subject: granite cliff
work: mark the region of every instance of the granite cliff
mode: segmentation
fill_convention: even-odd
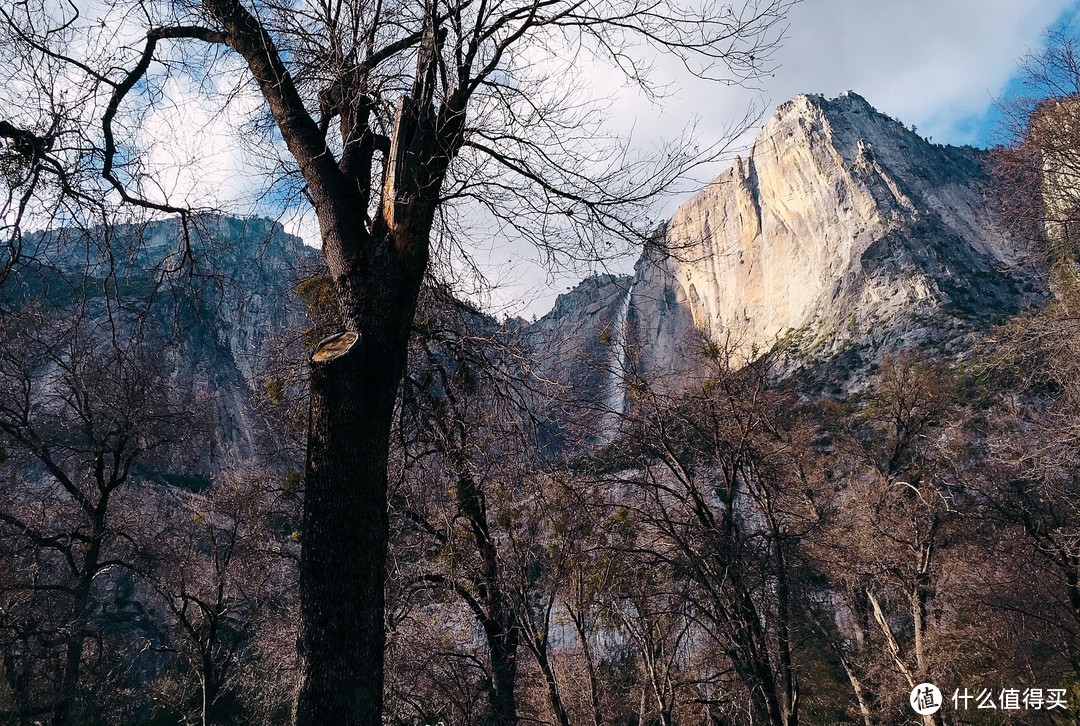
[[[261,218],[241,219],[219,215],[194,216],[186,243],[178,218],[86,230],[64,228],[29,235],[24,247],[25,256],[3,290],[0,309],[18,310],[28,304],[43,305],[56,318],[82,318],[89,329],[126,337],[136,329],[148,329],[161,346],[154,353],[166,370],[171,384],[209,416],[209,428],[199,456],[176,464],[195,485],[216,471],[252,458],[266,460],[276,448],[259,406],[266,408],[264,387],[278,356],[305,331],[306,312],[296,294],[297,284],[321,261],[318,251],[304,246],[299,238],[286,234],[278,223]]]
[[[619,356],[609,348],[626,345],[637,374],[677,374],[688,366],[686,352],[706,338],[729,347],[736,360],[747,360],[771,350],[779,352],[788,372],[818,368],[837,386],[850,387],[886,353],[920,348],[961,359],[980,330],[1046,298],[1046,274],[1031,262],[1030,250],[997,228],[983,193],[987,179],[981,150],[935,144],[880,112],[851,91],[832,100],[805,94],[779,106],[761,130],[748,153],[679,208],[640,257],[633,278],[597,277],[562,297],[554,310],[531,327],[550,374],[589,389],[580,376],[582,364],[603,370]],[[576,330],[571,347],[563,342],[569,329]],[[611,344],[606,352],[589,339]],[[619,300],[628,306],[625,315],[618,312]],[[594,388],[596,401],[609,395]]]
[[[582,419],[601,442],[627,404],[627,382],[633,375],[692,377],[703,338],[729,347],[737,361],[776,350],[787,373],[813,371],[837,391],[858,386],[882,355],[911,348],[961,359],[977,335],[995,323],[1046,298],[1046,273],[1031,264],[1029,250],[997,229],[984,195],[983,151],[932,144],[851,92],[834,99],[804,94],[778,107],[746,154],[677,210],[643,252],[632,275],[593,276],[559,298],[551,312],[530,325],[520,321],[508,327],[525,342],[535,374],[561,387],[551,400],[570,401],[577,411],[549,410],[556,423]],[[208,215],[198,218],[190,256],[178,256],[180,229],[176,219],[114,230],[107,246],[82,232],[58,231],[36,235],[31,252],[60,250],[46,273],[23,269],[4,294],[28,299],[58,292],[57,270],[115,285],[111,295],[143,299],[156,281],[173,279],[158,291],[154,309],[159,324],[175,325],[175,345],[163,351],[181,387],[214,393],[215,434],[202,469],[258,454],[261,424],[251,402],[262,396],[267,358],[283,331],[304,331],[304,309],[292,293],[298,280],[318,269],[319,255],[270,221]],[[184,284],[191,274],[200,276],[197,286]],[[488,329],[496,322],[478,314]]]

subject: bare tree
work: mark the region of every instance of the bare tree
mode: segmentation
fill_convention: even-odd
[[[1002,103],[1004,145],[993,150],[991,158],[994,175],[992,188],[1000,219],[1022,238],[1036,243],[1036,250],[1048,252],[1052,262],[1075,263],[1080,243],[1080,114],[1080,42],[1073,27],[1064,24],[1047,32],[1043,49],[1031,52],[1021,60],[1022,93]],[[1068,266],[1058,272],[1069,273]]]
[[[1011,643],[1007,659],[1059,677],[1060,671],[1080,671],[1080,558],[1074,534],[1080,515],[1078,508],[1077,451],[1080,429],[1075,413],[1080,397],[1080,329],[1078,325],[1076,288],[1060,290],[1045,308],[1031,311],[1001,328],[981,347],[975,366],[986,410],[979,470],[968,487],[980,505],[979,516],[994,536],[984,543],[986,560],[992,564],[977,598],[1003,617],[1003,626],[1039,622],[1040,637]]]
[[[171,47],[208,62],[194,71],[197,78],[215,77],[221,64],[240,60],[243,87],[255,87],[319,221],[327,269],[337,301],[340,333],[318,346],[311,358],[311,396],[301,568],[301,671],[296,710],[296,723],[379,723],[383,677],[387,460],[394,400],[405,367],[408,338],[419,290],[433,256],[432,238],[450,241],[451,201],[472,200],[554,254],[595,256],[612,236],[635,235],[643,218],[627,212],[673,184],[697,158],[678,149],[655,164],[607,154],[573,128],[587,129],[591,107],[567,102],[563,65],[545,97],[534,74],[569,52],[604,58],[630,79],[652,89],[639,49],[669,54],[699,75],[746,81],[767,68],[789,0],[752,0],[741,6],[708,3],[689,9],[664,1],[616,0],[584,5],[560,0],[507,4],[467,1],[390,5],[349,0],[292,3],[203,0],[197,3],[131,3],[115,0],[107,5],[119,19],[115,27],[83,14],[77,4],[29,3],[3,11],[15,88],[41,88],[43,77],[76,77],[79,89],[58,131],[40,103],[0,129],[20,155],[63,170],[70,158],[90,159],[115,198],[162,213],[188,213],[156,192],[154,177],[139,170],[137,150],[125,138],[125,116],[161,92],[162,77],[191,68]],[[144,37],[134,43],[125,35],[133,23],[144,26]],[[82,139],[60,154],[52,138]],[[165,75],[150,70],[164,60]]]
[[[85,719],[79,695],[86,641],[94,635],[91,619],[108,572],[134,567],[132,522],[120,514],[131,509],[123,500],[141,465],[148,465],[167,451],[173,453],[197,428],[185,402],[171,391],[162,368],[150,357],[146,341],[135,335],[122,343],[117,339],[128,334],[75,313],[74,330],[33,308],[4,319],[2,330],[4,345],[0,358],[0,438],[9,458],[0,521],[15,574],[21,570],[17,563],[35,563],[28,581],[17,577],[5,587],[35,593],[27,607],[41,615],[55,613],[60,620],[42,625],[53,630],[49,640],[60,648],[55,688],[44,708],[56,725],[79,723]],[[43,704],[20,702],[20,708],[34,710]]]
[[[833,439],[833,455],[829,465],[838,490],[829,503],[830,514],[811,546],[821,571],[829,580],[832,623],[818,623],[832,643],[847,675],[864,723],[884,722],[909,709],[901,694],[946,671],[950,664],[942,656],[944,582],[948,572],[960,566],[956,560],[962,511],[965,507],[962,442],[952,374],[942,365],[902,355],[885,360],[857,415],[846,415]]]
[[[241,710],[243,694],[239,684],[242,668],[261,665],[253,651],[254,635],[262,623],[283,617],[295,579],[295,555],[274,531],[283,515],[274,486],[275,476],[271,471],[250,469],[223,473],[205,494],[166,490],[144,497],[143,505],[148,511],[136,568],[158,597],[145,599],[165,612],[160,628],[165,634],[164,642],[150,642],[148,648],[179,653],[195,678],[198,695],[193,704],[175,703],[178,713],[194,713],[193,721],[203,725],[229,722],[230,715]]]
[[[686,611],[725,657],[749,698],[754,715],[778,726],[798,724],[802,697],[796,651],[800,624],[797,616],[806,566],[796,545],[818,523],[810,492],[814,475],[809,440],[813,430],[798,414],[791,401],[768,389],[768,357],[739,370],[732,369],[721,346],[707,346],[709,375],[682,392],[670,393],[638,383],[634,390],[638,412],[630,417],[631,426],[625,442],[628,473],[619,476],[635,493],[631,501],[641,528],[639,549],[673,577],[671,588],[685,582]]]
[[[414,364],[403,393],[401,410],[405,485],[396,492],[392,510],[435,555],[419,561],[415,579],[461,603],[482,630],[485,646],[489,710],[482,723],[511,724],[517,721],[518,650],[522,640],[519,617],[522,604],[507,581],[506,565],[509,529],[518,526],[515,513],[528,493],[520,487],[535,474],[529,471],[538,458],[530,458],[529,378],[507,331],[496,329],[493,322],[453,300],[441,290],[433,289],[426,296],[416,324]]]

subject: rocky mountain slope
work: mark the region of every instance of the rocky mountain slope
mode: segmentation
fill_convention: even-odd
[[[198,481],[221,469],[249,458],[265,458],[273,448],[258,408],[267,399],[263,387],[276,358],[305,328],[305,309],[296,294],[297,285],[319,262],[319,253],[285,232],[278,223],[265,219],[241,219],[217,215],[201,215],[193,219],[187,244],[178,219],[87,230],[62,229],[31,235],[24,246],[25,258],[4,288],[0,309],[16,311],[37,303],[53,318],[77,317],[92,331],[117,330],[122,339],[145,327],[160,345],[155,357],[165,366],[170,383],[187,399],[206,402],[196,406],[209,416],[207,438],[198,459],[177,463],[178,468]]]
[[[844,388],[887,353],[903,349],[928,349],[960,358],[980,330],[1046,298],[1046,275],[1030,262],[1030,251],[996,227],[983,192],[987,176],[980,150],[932,144],[850,91],[832,100],[804,94],[780,106],[761,130],[748,154],[678,209],[640,259],[632,279],[594,277],[560,299],[553,312],[531,325],[531,338],[552,377],[565,380],[601,402],[611,395],[581,374],[583,366],[593,370],[613,369],[625,346],[637,374],[677,374],[688,366],[688,353],[705,338],[728,347],[738,362],[774,350],[782,352],[789,371],[815,366]]]
[[[932,144],[850,92],[832,100],[806,94],[780,106],[764,126],[747,154],[676,211],[641,255],[632,276],[604,275],[590,278],[558,299],[552,311],[532,324],[514,324],[531,355],[533,372],[560,387],[552,399],[573,402],[575,415],[549,411],[556,421],[585,420],[596,441],[604,441],[627,404],[627,381],[634,375],[684,380],[693,374],[704,338],[729,348],[737,362],[776,349],[790,372],[814,370],[838,390],[856,387],[883,355],[900,349],[925,349],[960,358],[980,331],[1028,306],[1040,304],[1048,292],[1044,273],[1029,263],[1029,251],[996,228],[982,192],[986,179],[981,151]],[[176,381],[193,393],[215,391],[215,436],[202,467],[214,469],[230,459],[250,457],[260,446],[260,425],[251,400],[263,391],[265,368],[284,331],[303,331],[305,311],[293,294],[298,280],[318,268],[318,254],[271,222],[208,215],[197,219],[190,254],[184,254],[177,220],[114,230],[108,244],[82,232],[51,232],[33,237],[28,253],[54,263],[36,272],[25,268],[4,290],[8,297],[64,296],[63,275],[83,275],[118,298],[142,299],[162,280],[153,311],[158,322],[175,326],[177,345],[163,351]],[[199,277],[196,285],[182,283],[190,273]]]

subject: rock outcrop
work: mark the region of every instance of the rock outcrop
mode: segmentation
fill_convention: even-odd
[[[695,326],[710,336],[730,335],[744,356],[752,357],[785,342],[792,352],[824,357],[854,346],[876,352],[932,340],[947,341],[963,330],[1005,316],[1039,300],[1046,286],[1027,258],[1028,249],[1005,236],[994,224],[982,194],[984,174],[977,149],[933,145],[899,123],[877,112],[862,97],[850,92],[832,100],[806,94],[780,106],[760,132],[746,160],[737,158],[732,168],[680,208],[668,224],[666,238],[668,268],[690,310]]]
[[[221,215],[194,216],[186,241],[178,219],[84,230],[60,229],[36,234],[27,239],[27,258],[5,286],[0,302],[15,309],[32,301],[60,311],[77,311],[93,325],[115,322],[121,332],[148,327],[161,347],[155,353],[168,372],[170,385],[209,414],[212,426],[198,461],[190,460],[176,467],[198,480],[233,464],[254,458],[266,458],[276,446],[266,438],[268,429],[258,408],[268,398],[263,388],[275,364],[287,365],[284,349],[304,333],[306,312],[296,293],[297,283],[317,265],[320,254],[267,218],[240,219]]]
[[[606,274],[587,278],[569,292],[559,295],[552,310],[536,322],[523,327],[523,341],[537,377],[549,383],[556,404],[547,412],[556,422],[574,420],[585,423],[597,437],[603,438],[605,428],[611,429],[613,417],[622,412],[628,354],[629,313],[631,308],[631,277]]]
[[[781,351],[790,371],[833,360],[832,379],[854,376],[892,350],[932,347],[943,355],[961,358],[977,331],[1046,298],[1046,274],[1031,263],[1030,250],[997,228],[983,194],[986,177],[980,150],[934,144],[870,106],[863,98],[850,91],[833,100],[806,94],[780,106],[761,130],[748,154],[679,208],[641,258],[635,270],[626,337],[631,340],[638,373],[675,373],[687,367],[687,346],[700,345],[702,336],[729,347],[738,362],[775,350]],[[551,325],[547,317],[536,325]]]

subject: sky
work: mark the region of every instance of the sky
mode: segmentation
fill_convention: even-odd
[[[1074,15],[1080,3],[1057,0],[904,0],[900,2],[853,0],[806,0],[790,14],[789,37],[778,57],[781,67],[765,91],[777,103],[800,92],[811,91],[832,96],[851,88],[880,110],[918,127],[921,134],[942,143],[985,145],[993,140],[995,102],[1017,71],[1017,62],[1028,50],[1040,47],[1045,29]]]
[[[607,90],[615,96],[611,109],[611,124],[620,131],[632,130],[640,144],[675,134],[694,119],[701,130],[716,129],[741,116],[750,103],[765,111],[762,124],[776,106],[803,92],[834,96],[853,89],[882,112],[916,126],[920,134],[940,143],[991,146],[998,137],[996,103],[1009,92],[1017,92],[1018,61],[1029,51],[1041,47],[1044,32],[1050,27],[1080,13],[1080,0],[803,0],[789,15],[785,41],[776,56],[776,74],[762,80],[755,89],[735,88],[671,77],[677,86],[661,108],[615,85]],[[555,296],[573,286],[588,270],[569,270],[551,274],[521,250],[524,258],[489,302],[494,313],[537,317],[551,308]],[[629,272],[635,260],[631,257],[611,261],[595,271]],[[720,163],[707,171],[708,178],[724,170]],[[594,76],[601,87],[606,80],[601,70]],[[667,212],[677,206],[679,199],[669,201]],[[505,254],[510,250],[500,249],[493,254]],[[741,140],[744,149],[750,137]]]
[[[848,89],[860,94],[879,110],[910,125],[935,142],[987,146],[995,142],[996,122],[995,103],[1017,85],[1018,61],[1030,50],[1038,49],[1047,28],[1080,14],[1080,0],[801,0],[788,15],[784,42],[774,57],[775,72],[748,89],[690,78],[670,60],[659,59],[654,80],[670,88],[661,103],[649,101],[620,82],[621,78],[609,68],[588,66],[581,71],[599,99],[607,99],[607,127],[648,151],[677,136],[694,123],[707,141],[720,135],[752,105],[761,112],[759,127],[776,106],[803,92],[835,96]],[[243,169],[257,167],[236,141],[235,119],[259,100],[242,98],[225,114],[211,102],[201,103],[194,89],[169,86],[156,106],[141,121],[147,167],[175,203],[218,204],[229,211],[266,213],[266,196],[254,206],[247,204],[265,185],[265,178],[254,178]],[[565,292],[591,272],[630,273],[637,255],[633,252],[591,267],[549,271],[532,248],[480,232],[475,253],[493,288],[478,301],[496,316],[540,316],[551,308],[558,293]],[[657,208],[657,223],[665,219],[690,193],[724,170],[730,159],[703,168],[685,186],[686,194],[664,200]],[[282,219],[286,229],[316,246],[319,235],[311,213]],[[738,140],[729,156],[750,146],[753,130]],[[226,88],[232,83],[228,73],[213,81]],[[181,75],[168,82],[174,84],[192,83]]]

